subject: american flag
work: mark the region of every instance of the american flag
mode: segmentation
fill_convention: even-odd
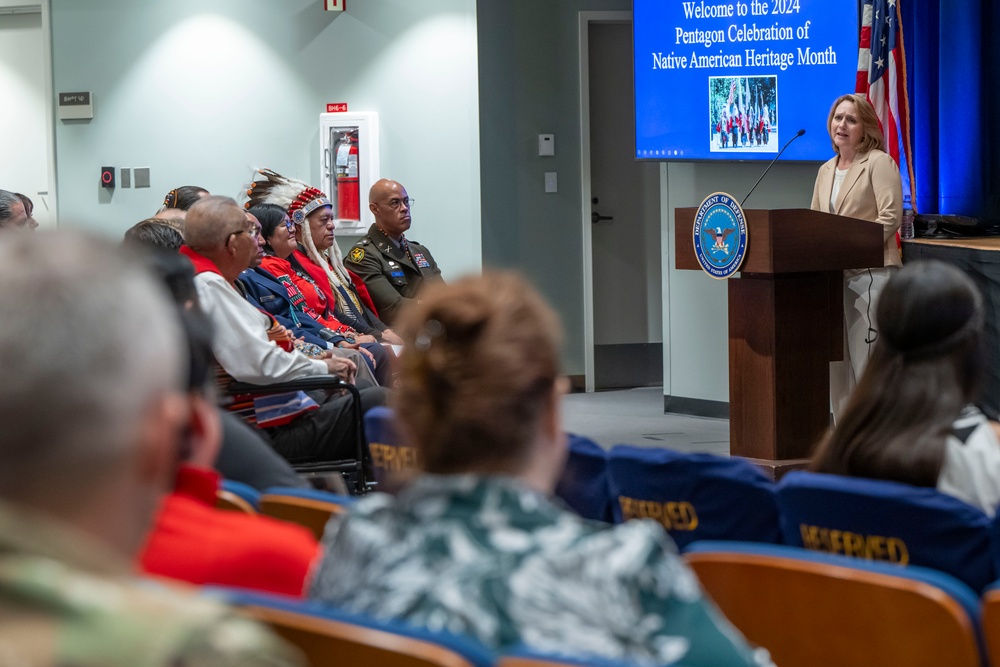
[[[909,132],[909,110],[906,89],[905,65],[903,38],[898,3],[903,0],[864,0],[856,88],[856,92],[864,94],[871,103],[878,117],[888,152],[899,165],[901,145],[908,173],[911,193],[913,189],[912,154]]]

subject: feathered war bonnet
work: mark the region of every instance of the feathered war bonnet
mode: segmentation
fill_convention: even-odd
[[[285,177],[269,169],[259,169],[256,174],[264,178],[252,180],[246,192],[248,199],[245,205],[246,209],[263,203],[275,204],[286,210],[293,222],[298,225],[302,224],[310,213],[323,206],[332,205],[325,193],[301,181]]]
[[[254,180],[249,185],[246,192],[248,198],[244,206],[249,209],[256,205],[266,203],[275,204],[286,210],[291,220],[299,229],[298,235],[310,258],[324,269],[332,285],[332,291],[342,309],[348,308],[342,293],[338,287],[345,287],[351,284],[349,275],[343,265],[342,258],[338,245],[334,242],[331,250],[321,254],[314,244],[310,227],[306,222],[306,218],[314,211],[324,206],[333,206],[324,192],[301,181],[283,176],[269,169],[258,169]]]

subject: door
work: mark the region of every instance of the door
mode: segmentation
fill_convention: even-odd
[[[659,164],[634,160],[633,72],[631,22],[591,22],[588,29],[591,240],[594,382],[596,390],[662,385],[662,317],[660,243]]]
[[[50,215],[48,130],[46,126],[48,101],[45,83],[45,58],[43,42],[41,8],[24,13],[0,14],[0,89],[3,93],[4,103],[0,104],[0,144],[4,158],[0,162],[0,189],[21,193],[29,197],[34,203],[33,217],[43,226],[54,226],[54,217]]]

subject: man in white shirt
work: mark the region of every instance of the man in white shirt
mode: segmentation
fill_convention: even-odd
[[[249,304],[232,284],[243,270],[249,267],[258,253],[256,236],[259,228],[249,223],[242,208],[229,197],[205,197],[189,210],[185,224],[185,245],[180,251],[194,263],[196,274],[195,281],[201,308],[216,328],[212,346],[217,360],[227,374],[239,381],[260,384],[271,384],[313,376],[334,375],[353,383],[358,368],[352,360],[333,356],[313,360],[295,350],[287,351],[268,338],[268,332],[275,324],[272,318]],[[267,429],[277,451],[291,462],[319,461],[352,458],[357,448],[353,438],[355,429],[349,396],[319,396],[320,407],[300,415],[287,424]],[[360,389],[363,411],[385,403],[387,391],[379,387]]]

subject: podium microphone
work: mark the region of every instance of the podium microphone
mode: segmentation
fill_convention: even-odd
[[[763,172],[761,176],[748,193],[740,204],[741,209],[745,201],[746,201],[768,172],[773,165],[792,142],[799,137],[805,134],[805,129],[800,129],[784,146]]]

